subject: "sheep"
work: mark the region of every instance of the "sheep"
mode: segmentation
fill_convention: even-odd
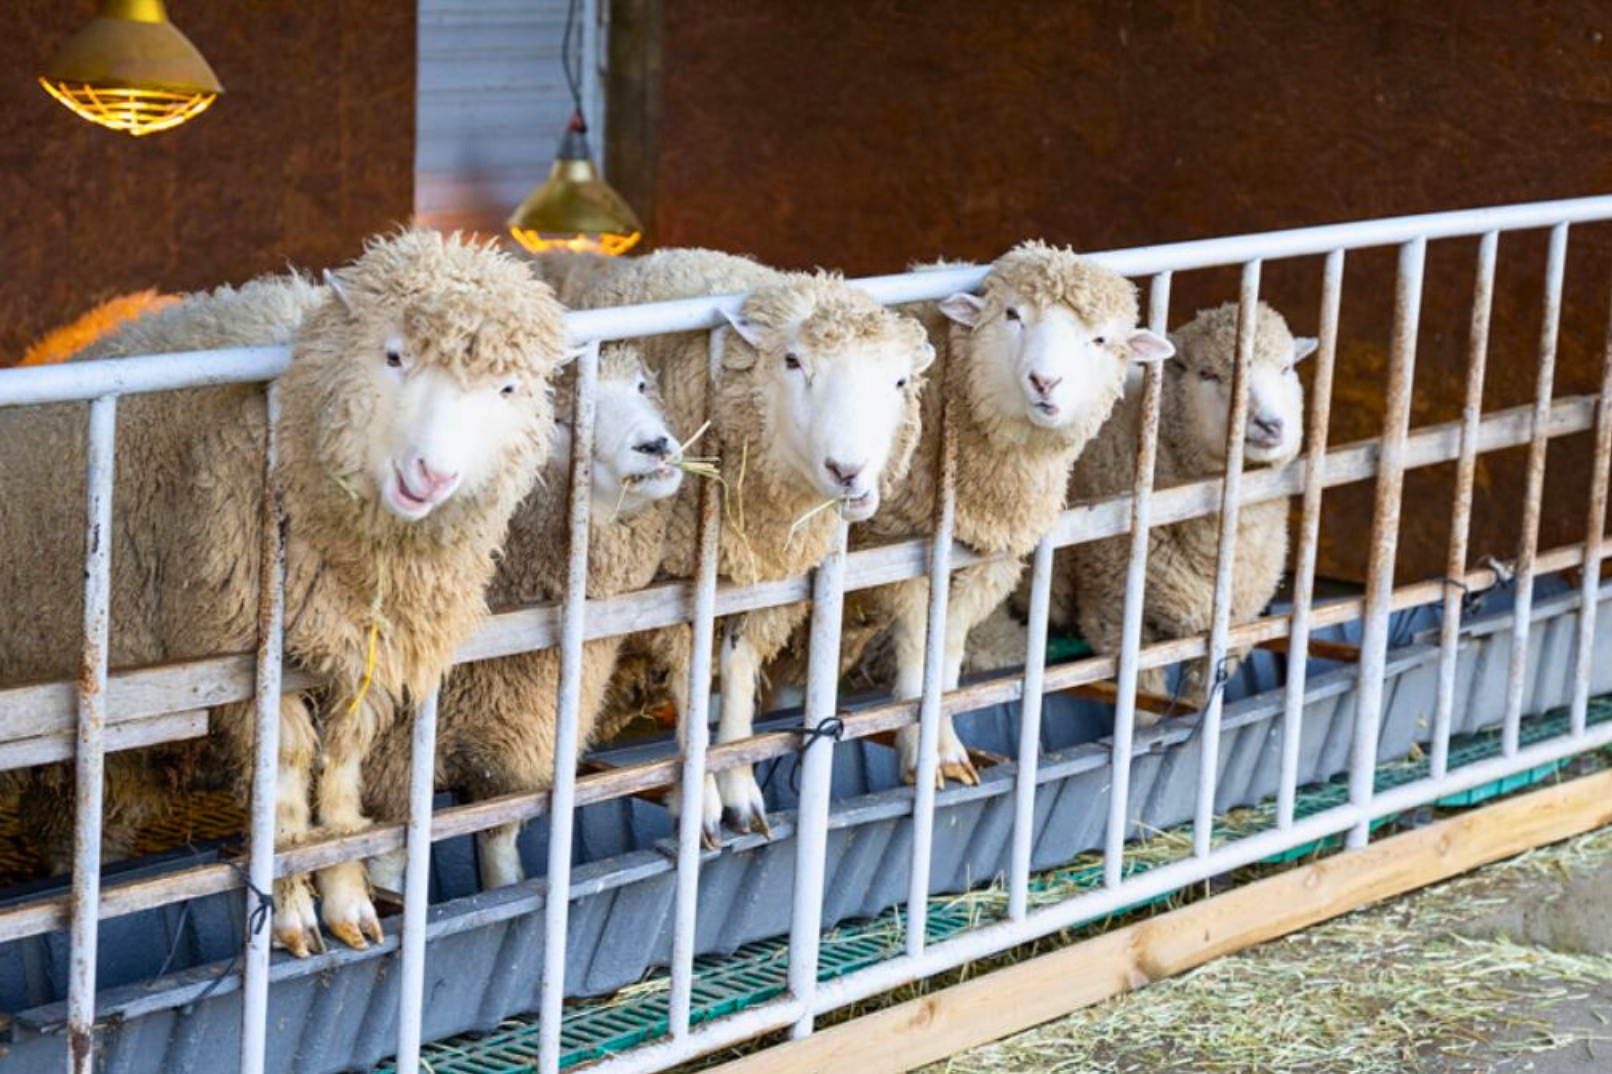
[[[1122,391],[1130,362],[1166,359],[1174,350],[1168,341],[1136,325],[1138,306],[1132,283],[1070,250],[1028,240],[993,262],[979,295],[957,294],[923,310],[933,339],[944,352],[944,376],[932,377],[923,397],[923,439],[908,479],[877,516],[859,526],[853,542],[858,546],[928,534],[933,524],[943,392],[956,439],[954,537],[975,552],[1007,558],[959,570],[951,579],[942,685],[953,690],[959,683],[968,634],[1012,594],[1027,555],[1059,517],[1070,466],[1110,413]],[[864,645],[883,639],[893,654],[893,695],[900,700],[918,698],[922,691],[928,599],[928,579],[915,579],[848,595],[842,661],[854,666]],[[977,774],[948,717],[941,718],[936,779],[978,783]],[[897,733],[903,779],[916,780],[919,729],[911,724]]]
[[[601,598],[641,588],[653,580],[662,556],[668,500],[680,487],[679,444],[660,411],[658,394],[635,346],[614,344],[601,350],[591,480],[588,595]],[[445,681],[439,705],[437,783],[461,787],[475,799],[547,789],[553,780],[559,651],[547,649],[457,667]],[[563,417],[543,480],[517,510],[488,599],[496,612],[563,596],[569,538],[568,484],[570,468],[569,427]],[[365,769],[366,805],[382,820],[401,820],[407,815],[411,736],[407,727],[398,724],[379,743]],[[578,751],[588,747],[624,638],[614,636],[585,643]],[[516,846],[518,823],[478,834],[482,885],[485,890],[519,882],[523,874]],[[369,877],[377,889],[400,892],[404,855],[396,851],[370,861]]]
[[[740,257],[703,250],[662,250],[603,272],[576,302],[589,308],[748,291],[720,334],[717,389],[709,393],[711,360],[705,332],[645,340],[646,359],[661,375],[668,417],[675,428],[695,428],[704,420],[708,393],[712,427],[701,447],[721,453],[726,485],[720,544],[720,570],[741,586],[789,577],[814,568],[833,547],[839,519],[823,505],[837,502],[840,515],[855,522],[872,516],[902,480],[918,440],[920,379],[935,355],[920,323],[882,307],[834,274],[781,272]],[[717,741],[731,742],[751,734],[761,669],[808,614],[804,603],[753,611],[724,620],[725,639],[718,649],[722,696]],[[738,831],[767,830],[763,798],[749,765],[717,773],[714,802],[708,785],[701,827],[706,841],[715,843],[723,819]],[[663,570],[676,579],[693,577],[696,563],[697,498],[687,484],[673,503]],[[678,714],[686,713],[692,631],[684,626],[654,633],[643,641],[657,667],[671,670],[670,689]]]
[[[94,357],[292,340],[292,361],[279,382],[279,482],[287,524],[285,650],[289,662],[315,679],[315,689],[281,698],[276,844],[295,844],[314,830],[341,834],[367,826],[360,803],[359,766],[374,737],[436,687],[456,648],[486,614],[483,592],[509,519],[544,465],[554,424],[550,382],[565,356],[562,312],[550,290],[514,259],[483,246],[427,231],[407,230],[370,242],[361,257],[319,286],[294,275],[201,295],[137,321],[92,349]],[[257,637],[262,448],[266,417],[260,386],[235,385],[127,398],[120,408],[113,534],[112,665],[124,667],[253,649]],[[0,629],[0,667],[22,678],[72,675],[80,628],[81,521],[71,505],[82,503],[82,407],[0,410],[0,546],[17,551],[0,562],[0,591],[8,608],[27,608]],[[351,861],[318,872],[322,920],[334,935],[357,949],[382,936],[360,863]],[[120,753],[108,770],[109,821],[167,793],[162,766],[186,767],[182,749],[145,759]],[[215,706],[203,773],[239,778],[251,770],[252,703]],[[290,877],[276,883],[273,940],[300,957],[323,947],[307,877]],[[52,794],[34,797],[60,813],[64,782],[59,768],[38,774]]]
[[[1166,366],[1163,380],[1155,482],[1159,489],[1224,474],[1239,305],[1230,303],[1202,312],[1172,336],[1180,359]],[[1204,633],[1211,625],[1220,515],[1214,514],[1151,530],[1143,622],[1143,643]],[[1257,306],[1245,441],[1245,461],[1254,466],[1283,467],[1298,453],[1303,437],[1303,390],[1294,366],[1317,348],[1316,339],[1293,336],[1281,315],[1262,302]],[[1074,626],[1098,654],[1119,652],[1130,539],[1127,535],[1061,549],[1055,561],[1051,606],[1053,623]],[[1288,506],[1283,500],[1241,506],[1238,517],[1231,617],[1237,623],[1257,616],[1274,596],[1286,565]],[[1133,487],[1142,392],[1133,389],[1075,466],[1069,485],[1070,500],[1091,500],[1126,493]],[[1207,699],[1209,675],[1203,661],[1196,661],[1186,672],[1179,697],[1199,709]],[[1141,671],[1139,690],[1164,693],[1164,668]],[[1144,726],[1158,718],[1138,712]]]

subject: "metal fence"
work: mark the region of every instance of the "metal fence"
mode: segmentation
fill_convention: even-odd
[[[74,1072],[94,1067],[97,927],[102,920],[211,893],[249,889],[230,864],[209,864],[101,888],[101,806],[105,752],[197,735],[206,727],[201,705],[256,699],[257,731],[248,875],[252,889],[270,891],[273,878],[406,847],[397,1070],[418,1071],[429,857],[434,841],[546,814],[551,817],[538,1070],[558,1071],[574,809],[672,784],[687,797],[679,823],[669,1034],[593,1068],[613,1074],[663,1070],[685,1059],[780,1028],[804,1037],[825,1012],[1333,834],[1361,847],[1375,819],[1612,742],[1612,724],[1586,725],[1611,442],[1612,348],[1598,397],[1552,397],[1569,225],[1612,218],[1612,196],[1358,223],[1092,254],[1112,270],[1149,281],[1149,327],[1166,329],[1172,273],[1221,266],[1241,266],[1239,335],[1226,477],[1153,491],[1162,371],[1146,370],[1138,476],[1131,495],[1071,507],[1033,553],[1028,649],[1023,670],[943,691],[938,630],[931,629],[923,697],[842,714],[837,703],[840,614],[846,591],[928,575],[931,623],[944,618],[949,572],[982,559],[951,541],[953,491],[947,467],[931,536],[849,554],[843,521],[837,547],[811,575],[741,588],[718,581],[719,494],[702,487],[697,578],[605,600],[585,599],[589,495],[571,495],[569,578],[564,602],[495,616],[460,652],[467,661],[558,645],[561,663],[557,764],[552,790],[431,812],[436,699],[416,713],[409,822],[273,850],[279,693],[305,684],[281,663],[283,557],[273,487],[275,384],[289,359],[285,348],[251,348],[0,371],[0,407],[89,401],[87,531],[108,532],[118,397],[227,382],[266,382],[271,421],[265,466],[261,640],[257,653],[108,673],[109,541],[88,541],[82,674],[76,680],[0,689],[0,769],[74,758],[78,779],[72,895],[40,897],[0,910],[0,942],[70,926],[69,1055]],[[773,733],[711,747],[706,720],[715,622],[725,615],[809,599],[812,603],[805,730],[839,716],[845,738],[868,737],[915,723],[921,725],[905,954],[827,982],[817,979],[833,739],[820,737],[802,757],[788,991],[779,998],[723,1019],[690,1024],[704,774],[801,750],[800,735]],[[1216,667],[1231,649],[1285,638],[1290,652],[1276,826],[1220,847],[1211,842],[1223,698],[1213,690],[1204,711],[1192,856],[1131,876],[1123,870],[1138,671],[1197,657]],[[1023,700],[1007,918],[942,942],[925,943],[939,717],[1006,700]],[[1031,837],[1043,693],[1118,678],[1103,887],[1052,905],[1030,909]],[[1449,751],[1462,597],[1496,585],[1504,571],[1466,562],[1477,456],[1526,444],[1529,464],[1515,577],[1514,637],[1500,755],[1451,770]],[[579,778],[574,770],[584,640],[691,622],[695,641],[682,755]],[[1284,469],[1241,473],[1254,309],[1264,261],[1322,255],[1320,351],[1311,395],[1307,452]],[[1398,279],[1382,437],[1329,452],[1327,435],[1347,252],[1397,246]],[[1304,818],[1294,816],[1306,659],[1316,628],[1364,619],[1348,801]],[[1424,267],[1429,241],[1479,236],[1463,416],[1457,425],[1409,429]],[[1376,794],[1373,783],[1391,611],[1443,604],[1439,688],[1428,777]],[[1499,235],[1524,229],[1550,229],[1534,405],[1485,415],[1481,407]],[[1122,651],[1047,667],[1045,655],[1052,556],[1056,547],[1130,533]],[[1221,518],[1213,622],[1207,635],[1140,645],[1149,528],[1216,513]],[[1582,571],[1569,733],[1523,747],[1520,735],[1534,577],[1575,567]],[[572,466],[573,490],[587,487],[599,343],[648,335],[716,329],[739,295],[568,314],[567,329],[580,345]],[[1240,506],[1300,495],[1293,612],[1233,625],[1230,591]],[[1375,507],[1365,596],[1315,604],[1315,574],[1323,490],[1375,477]],[[1457,468],[1446,578],[1396,587],[1393,575],[1405,472],[1453,460]],[[1538,547],[1545,458],[1550,439],[1594,430],[1594,457],[1584,541],[1542,552]],[[269,929],[245,939],[242,1071],[261,1072],[268,1038]],[[987,270],[972,266],[856,281],[883,304],[931,300],[978,287]]]

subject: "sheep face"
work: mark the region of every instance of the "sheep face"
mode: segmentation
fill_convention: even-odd
[[[287,390],[315,395],[301,409],[316,417],[317,456],[323,468],[359,500],[380,505],[380,517],[416,524],[432,515],[448,525],[461,514],[491,506],[512,508],[545,458],[554,422],[549,380],[564,361],[562,314],[549,289],[507,255],[432,232],[411,230],[372,243],[363,256],[338,274],[327,274],[331,297],[308,316],[286,383]]]
[[[678,436],[667,426],[655,383],[646,370],[635,347],[617,345],[602,352],[597,387],[592,476],[593,511],[602,521],[631,515],[650,504],[673,495],[680,487],[683,472],[677,466],[681,454]]]
[[[1256,319],[1254,354],[1249,370],[1248,410],[1244,438],[1245,459],[1256,465],[1283,465],[1297,454],[1302,444],[1304,395],[1295,365],[1316,350],[1316,339],[1292,336],[1280,315],[1261,302]],[[1171,384],[1178,397],[1187,432],[1201,456],[1223,467],[1225,461],[1235,359],[1237,304],[1231,303],[1200,315],[1175,335],[1180,360],[1171,366]]]
[[[935,354],[918,322],[885,309],[834,280],[813,277],[814,288],[788,288],[796,308],[781,323],[768,317],[773,312],[763,292],[758,310],[751,303],[729,320],[738,337],[724,349],[724,376],[743,368],[752,379],[751,401],[759,412],[762,448],[780,473],[787,474],[802,495],[838,501],[843,518],[859,522],[877,512],[887,471],[905,465],[917,406],[917,380]]]
[[[1129,362],[1168,358],[1173,350],[1168,340],[1135,326],[1137,308],[1132,284],[1069,251],[1030,241],[1016,248],[994,263],[981,295],[956,294],[940,302],[940,313],[968,332],[967,345],[960,348],[967,391],[976,419],[1021,440],[1047,429],[1067,440],[1088,437],[1107,416],[1122,391]]]

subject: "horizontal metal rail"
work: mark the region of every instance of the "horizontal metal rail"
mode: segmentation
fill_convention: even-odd
[[[138,721],[251,698],[255,687],[255,660],[249,653],[115,672],[109,684],[109,730]],[[76,708],[76,680],[66,680],[0,689],[0,769],[70,757]],[[687,622],[692,610],[691,582],[662,583],[633,594],[591,601],[584,637],[590,640]],[[456,663],[486,659],[558,645],[560,605],[549,603],[492,617],[456,655]],[[928,541],[917,539],[851,553],[846,570],[848,593],[927,574]],[[1131,496],[1127,494],[1066,510],[1049,538],[1055,548],[1125,534],[1130,530]],[[1211,478],[1152,492],[1151,524],[1160,526],[1218,512],[1221,481]],[[809,599],[809,575],[750,586],[719,585],[716,609],[717,617]],[[1457,421],[1416,429],[1405,446],[1406,469],[1424,468],[1458,458],[1463,424]],[[1479,427],[1476,451],[1487,453],[1530,443],[1535,407],[1527,405],[1485,415]],[[1378,444],[1374,438],[1328,450],[1321,483],[1325,489],[1368,479],[1376,474]],[[1283,469],[1251,472],[1245,476],[1239,502],[1246,505],[1294,496],[1304,489],[1308,464],[1303,458]],[[1557,439],[1593,429],[1596,411],[1595,396],[1558,399],[1550,409],[1546,435]],[[954,546],[950,564],[957,568],[989,560],[961,546]],[[307,688],[312,682],[304,673],[288,667],[282,686],[288,692]]]

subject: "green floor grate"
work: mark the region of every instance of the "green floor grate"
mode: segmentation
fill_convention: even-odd
[[[668,979],[661,973],[600,1002],[568,1004],[562,1030],[562,1069],[595,1060],[662,1037],[668,1029]],[[696,961],[692,1021],[700,1024],[771,1000],[784,992],[787,979],[787,939],[747,944],[728,958],[703,958]],[[492,1032],[426,1045],[423,1057],[432,1074],[510,1074],[535,1069],[538,1032],[535,1015],[510,1019]],[[868,967],[904,952],[904,921],[899,907],[869,921],[842,926],[824,935],[821,946],[819,980],[830,980]],[[926,935],[934,943],[1006,917],[1006,894],[989,889],[960,896],[942,896],[931,900]],[[1102,886],[1102,861],[1088,858],[1031,878],[1031,906],[1059,901]],[[1164,832],[1127,849],[1125,874],[1135,875],[1191,855],[1189,828]],[[1550,764],[1438,800],[1439,806],[1466,807],[1549,778],[1569,762]],[[1275,805],[1269,803],[1236,812],[1216,827],[1215,843],[1232,842],[1275,826]],[[1499,730],[1465,736],[1452,743],[1449,766],[1452,770],[1500,755],[1501,737]],[[1306,818],[1346,803],[1348,794],[1346,777],[1300,790],[1295,815]],[[1430,764],[1424,756],[1380,766],[1375,782],[1379,792],[1425,778]],[[1524,722],[1521,741],[1525,746],[1565,734],[1570,723],[1564,710]],[[1272,865],[1298,860],[1337,846],[1341,838],[1329,837],[1266,859]],[[1592,725],[1612,720],[1612,695],[1594,700],[1588,718]],[[1133,906],[1130,911],[1171,898],[1167,893]],[[393,1066],[385,1064],[375,1074],[392,1074]],[[1372,827],[1393,823],[1394,818],[1381,818]]]

